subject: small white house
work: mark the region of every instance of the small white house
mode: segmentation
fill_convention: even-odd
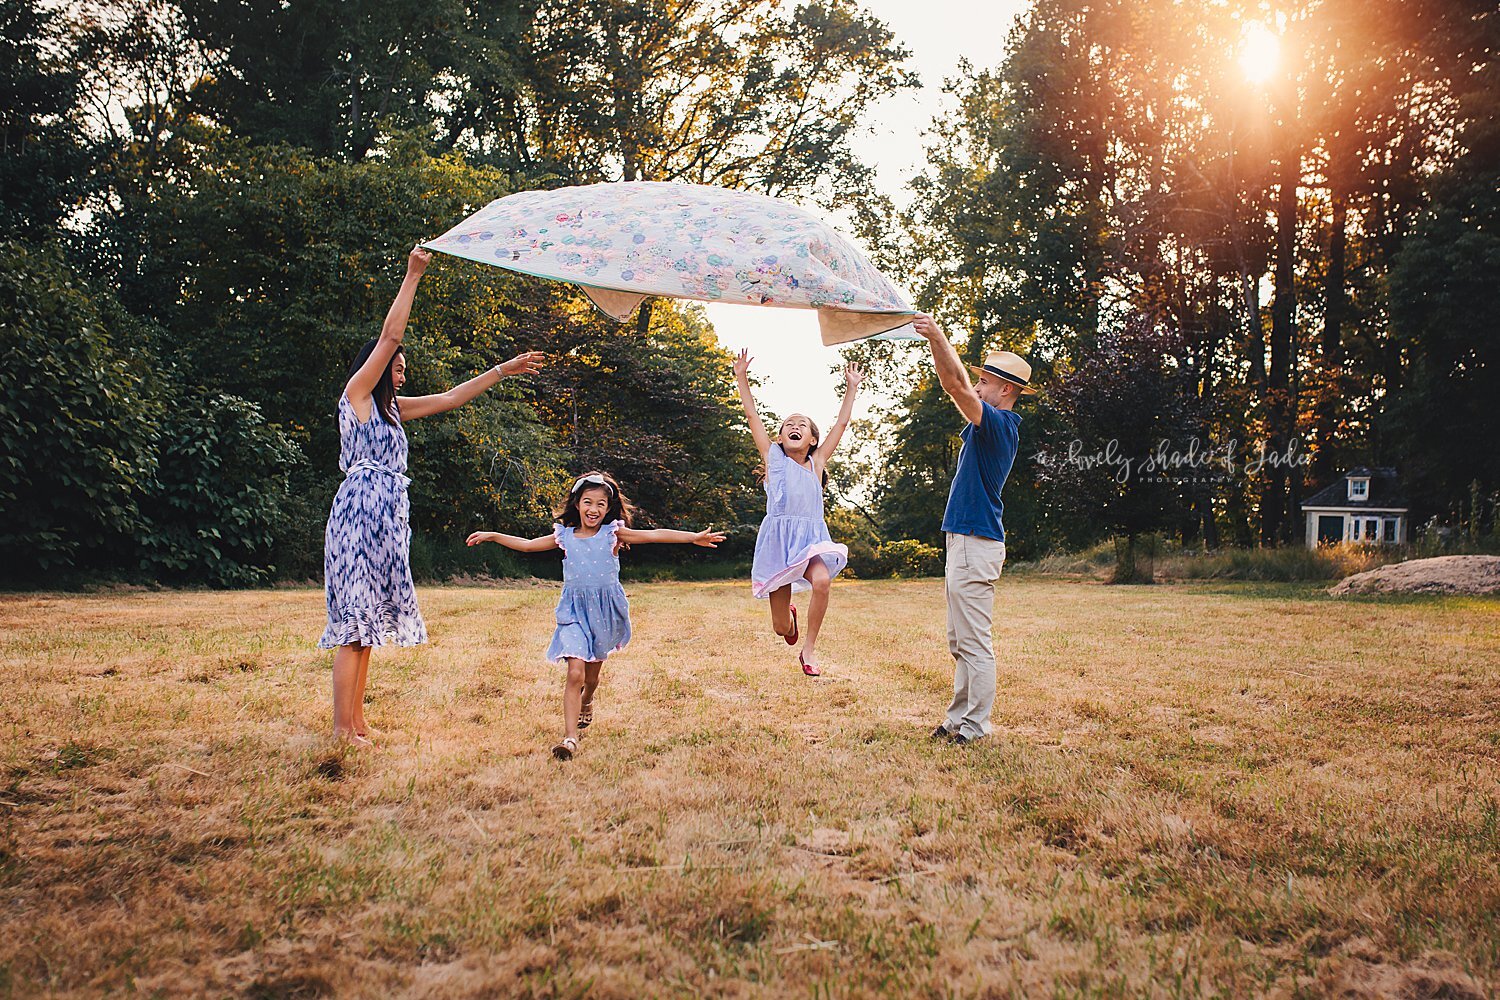
[[[1387,467],[1360,467],[1351,470],[1300,504],[1307,520],[1305,535],[1308,548],[1341,543],[1384,544],[1402,544],[1409,540],[1409,507],[1399,487],[1395,470]]]

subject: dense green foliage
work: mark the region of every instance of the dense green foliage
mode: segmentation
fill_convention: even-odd
[[[60,583],[79,573],[127,569],[153,579],[232,585],[260,582],[275,568],[270,559],[277,532],[285,527],[289,480],[304,460],[295,444],[277,428],[267,425],[256,405],[231,394],[186,386],[175,369],[159,367],[141,347],[151,339],[148,324],[125,313],[111,296],[89,289],[55,253],[33,252],[17,244],[0,244],[9,266],[0,279],[0,431],[4,460],[0,465],[0,507],[4,512],[0,552],[10,579]]]
[[[233,585],[275,574],[305,580],[320,572],[323,522],[337,481],[334,406],[356,348],[378,330],[410,246],[507,191],[598,181],[680,180],[749,188],[847,210],[891,272],[905,275],[971,363],[998,345],[1026,353],[1048,395],[1022,404],[1022,448],[1004,496],[1010,555],[1021,560],[1122,532],[1165,530],[1186,544],[1288,543],[1301,531],[1298,500],[1352,464],[1394,464],[1404,476],[1418,517],[1462,520],[1469,536],[1490,528],[1500,481],[1500,355],[1492,295],[1500,269],[1500,20],[1487,4],[1346,0],[1194,9],[1137,0],[1037,0],[1017,24],[1000,65],[961,69],[904,218],[894,214],[849,142],[881,98],[915,85],[901,40],[851,0],[523,0],[519,3],[122,0],[71,18],[39,0],[0,0],[0,235],[11,264],[1,282],[0,545],[7,580],[64,572]],[[725,354],[698,309],[658,301],[625,326],[604,319],[568,288],[445,259],[422,281],[407,337],[411,393],[441,390],[527,347],[548,352],[549,366],[454,413],[412,424],[414,560],[431,573],[531,569],[524,560],[465,552],[455,543],[476,526],[542,532],[564,483],[589,467],[612,470],[641,504],[644,523],[733,526],[725,560],[743,560],[761,500]],[[906,393],[862,431],[835,471],[833,528],[863,575],[929,570],[962,426],[920,350],[873,345],[856,350]],[[1052,476],[1041,456],[1073,438],[1093,446],[1132,409],[1159,410],[1130,431],[1307,454],[1310,466],[1269,465],[1186,486],[1109,499],[1106,480]],[[1266,75],[1247,75],[1238,58],[1247,24],[1264,19],[1282,55]],[[1132,322],[1160,334],[1119,350]]]
[[[529,2],[488,6],[384,0],[358,4],[131,0],[68,23],[34,0],[4,0],[0,20],[13,103],[0,125],[7,150],[3,231],[20,241],[6,284],[7,439],[0,505],[8,578],[25,579],[50,569],[219,585],[320,573],[323,523],[338,480],[335,405],[356,349],[379,330],[409,248],[494,198],[524,188],[617,179],[692,180],[831,201],[858,188],[867,174],[848,142],[865,109],[882,95],[914,83],[888,30],[846,0],[783,5],[766,0],[698,0],[669,4]],[[626,326],[602,318],[575,290],[448,259],[432,266],[419,291],[406,338],[410,394],[440,391],[528,348],[550,356],[540,376],[510,381],[459,411],[410,425],[414,562],[419,573],[536,569],[524,560],[463,551],[462,537],[479,526],[543,534],[566,484],[583,469],[607,468],[627,484],[646,524],[737,526],[725,558],[744,558],[745,525],[759,518],[754,453],[732,390],[728,360],[699,309],[658,302]]]
[[[948,87],[954,113],[940,119],[906,224],[916,239],[887,260],[920,278],[919,303],[937,315],[969,362],[1000,346],[1030,355],[1040,384],[1060,391],[1023,405],[1022,451],[1005,494],[1010,552],[1025,559],[1129,529],[1119,519],[1061,501],[1106,488],[1110,470],[1049,497],[1036,491],[1035,443],[1072,436],[1092,452],[1117,436],[1106,427],[1080,428],[1053,404],[1078,403],[1073,372],[1096,366],[1106,338],[1141,320],[1173,335],[1169,343],[1137,355],[1145,373],[1170,366],[1192,380],[1205,445],[1306,455],[1309,466],[1261,465],[1181,490],[1160,512],[1168,530],[1186,543],[1282,543],[1301,536],[1300,499],[1353,465],[1394,465],[1405,479],[1416,519],[1462,517],[1491,529],[1500,481],[1494,442],[1500,435],[1500,328],[1492,289],[1500,276],[1495,214],[1500,183],[1500,20],[1489,3],[1317,2],[1265,6],[1247,3],[1191,8],[1134,0],[1038,0],[1020,20],[998,67],[966,67]],[[904,533],[932,540],[955,456],[952,409],[928,376],[884,417],[888,466],[872,477],[877,515]],[[1117,363],[1110,392],[1147,410],[1163,405],[1157,392]],[[1279,60],[1246,61],[1245,38],[1260,21],[1279,46]],[[1180,448],[1193,422],[1171,435]]]

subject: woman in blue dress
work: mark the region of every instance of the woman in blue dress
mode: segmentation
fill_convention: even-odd
[[[334,736],[362,746],[371,745],[362,709],[371,649],[391,641],[404,647],[427,641],[426,629],[417,605],[409,560],[410,538],[406,438],[402,422],[451,410],[473,399],[506,376],[537,372],[544,356],[530,351],[442,393],[411,397],[396,396],[406,380],[406,363],[402,343],[417,285],[431,257],[431,252],[417,247],[410,254],[405,280],[385,320],[380,336],[366,343],[355,358],[337,408],[340,437],[340,468],[346,475],[334,499],[325,534],[325,578],[327,624],[318,647],[336,649],[333,666]]]
[[[567,663],[564,694],[564,736],[551,752],[560,760],[571,759],[578,749],[581,731],[592,723],[594,697],[604,659],[625,647],[631,638],[628,600],[620,582],[618,550],[623,545],[643,543],[687,543],[714,548],[725,536],[710,529],[696,532],[667,529],[641,530],[629,526],[635,509],[611,475],[596,471],[581,476],[571,488],[551,534],[530,539],[498,532],[476,531],[466,539],[469,547],[490,541],[524,553],[561,549],[564,554],[564,584],[555,615],[556,628],[546,655],[550,661]]]
[[[773,442],[759,416],[749,387],[748,374],[751,359],[743,349],[733,365],[736,381],[750,430],[763,462],[768,511],[758,531],[751,576],[753,597],[769,599],[773,629],[789,645],[796,645],[800,636],[796,609],[790,602],[792,593],[811,590],[807,629],[797,661],[806,677],[820,676],[816,645],[829,601],[832,579],[847,565],[847,547],[832,540],[824,516],[825,469],[849,422],[863,372],[852,362],[845,367],[846,385],[840,412],[826,439],[820,440],[818,428],[807,416],[795,413],[784,419]]]

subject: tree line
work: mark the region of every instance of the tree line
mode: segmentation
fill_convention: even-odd
[[[1323,0],[1183,7],[1155,0],[1038,0],[1016,24],[999,67],[965,67],[945,88],[952,113],[934,120],[927,167],[913,183],[909,246],[888,248],[920,282],[919,302],[967,337],[966,359],[976,364],[988,346],[1029,353],[1051,397],[1032,412],[1007,496],[1007,521],[1033,549],[1160,530],[1199,546],[1285,544],[1302,539],[1301,500],[1353,465],[1395,465],[1405,485],[1417,524],[1434,518],[1492,532],[1500,472],[1500,313],[1491,290],[1500,278],[1500,14],[1487,2]],[[927,378],[881,419],[887,465],[871,474],[876,518],[896,534],[932,539],[956,449],[935,380]],[[1112,468],[1089,470],[1064,460],[1074,441],[1093,453],[1112,440],[1139,457],[1162,442],[1283,458],[1119,483]]]
[[[320,572],[323,518],[337,481],[334,403],[356,348],[377,330],[409,247],[509,191],[612,180],[674,180],[742,187],[831,205],[866,186],[870,171],[853,156],[849,137],[876,99],[915,82],[890,31],[850,2],[537,0],[476,6],[451,0],[216,4],[205,0],[55,4],[0,0],[0,62],[11,101],[0,124],[0,236],[11,265],[0,286],[4,319],[0,555],[17,581],[106,572],[225,585]],[[751,524],[759,519],[755,456],[733,392],[729,361],[699,308],[658,302],[625,327],[602,318],[569,288],[451,261],[425,280],[408,334],[410,392],[434,391],[529,347],[551,356],[544,373],[442,420],[412,425],[414,559],[453,569],[461,537],[479,523],[541,532],[559,492],[581,468],[607,468],[625,482],[649,523]]]
[[[508,191],[610,180],[674,180],[748,188],[844,213],[884,266],[906,277],[974,364],[997,345],[1028,354],[1048,394],[1030,408],[1005,505],[1013,558],[1158,529],[1203,546],[1291,543],[1300,533],[1299,499],[1351,464],[1396,465],[1418,516],[1491,523],[1500,477],[1495,283],[1500,276],[1500,89],[1495,11],[1479,3],[1328,0],[1183,9],[1159,0],[1038,0],[1016,24],[1000,66],[962,67],[928,136],[929,160],[898,212],[850,145],[882,98],[917,85],[906,47],[851,0],[536,0],[472,6],[455,0],[0,2],[0,245],[9,265],[0,276],[0,557],[15,582],[104,574],[225,585],[318,574],[323,520],[337,479],[333,404],[354,351],[378,326],[410,246]],[[606,467],[630,485],[648,521],[748,525],[759,519],[753,454],[732,390],[728,359],[698,308],[656,301],[625,326],[603,319],[567,287],[453,262],[424,280],[409,337],[412,392],[441,388],[525,347],[552,355],[545,373],[441,420],[412,425],[414,557],[440,572],[467,558],[446,543],[480,522],[541,531],[553,496],[580,468]],[[931,550],[893,540],[935,543],[958,445],[955,418],[923,359],[908,347],[862,345],[874,379],[911,387],[862,431],[875,445],[836,467],[834,530],[878,567],[931,566]],[[1230,475],[1127,482],[1059,461],[1074,440],[1140,451],[1163,439],[1299,456]],[[1252,66],[1247,41],[1270,36],[1278,57]]]

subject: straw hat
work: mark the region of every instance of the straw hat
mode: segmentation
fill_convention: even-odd
[[[1031,366],[1017,354],[1007,351],[993,351],[986,356],[983,367],[967,366],[977,376],[987,373],[1021,387],[1021,395],[1036,395],[1036,390],[1030,386]]]

